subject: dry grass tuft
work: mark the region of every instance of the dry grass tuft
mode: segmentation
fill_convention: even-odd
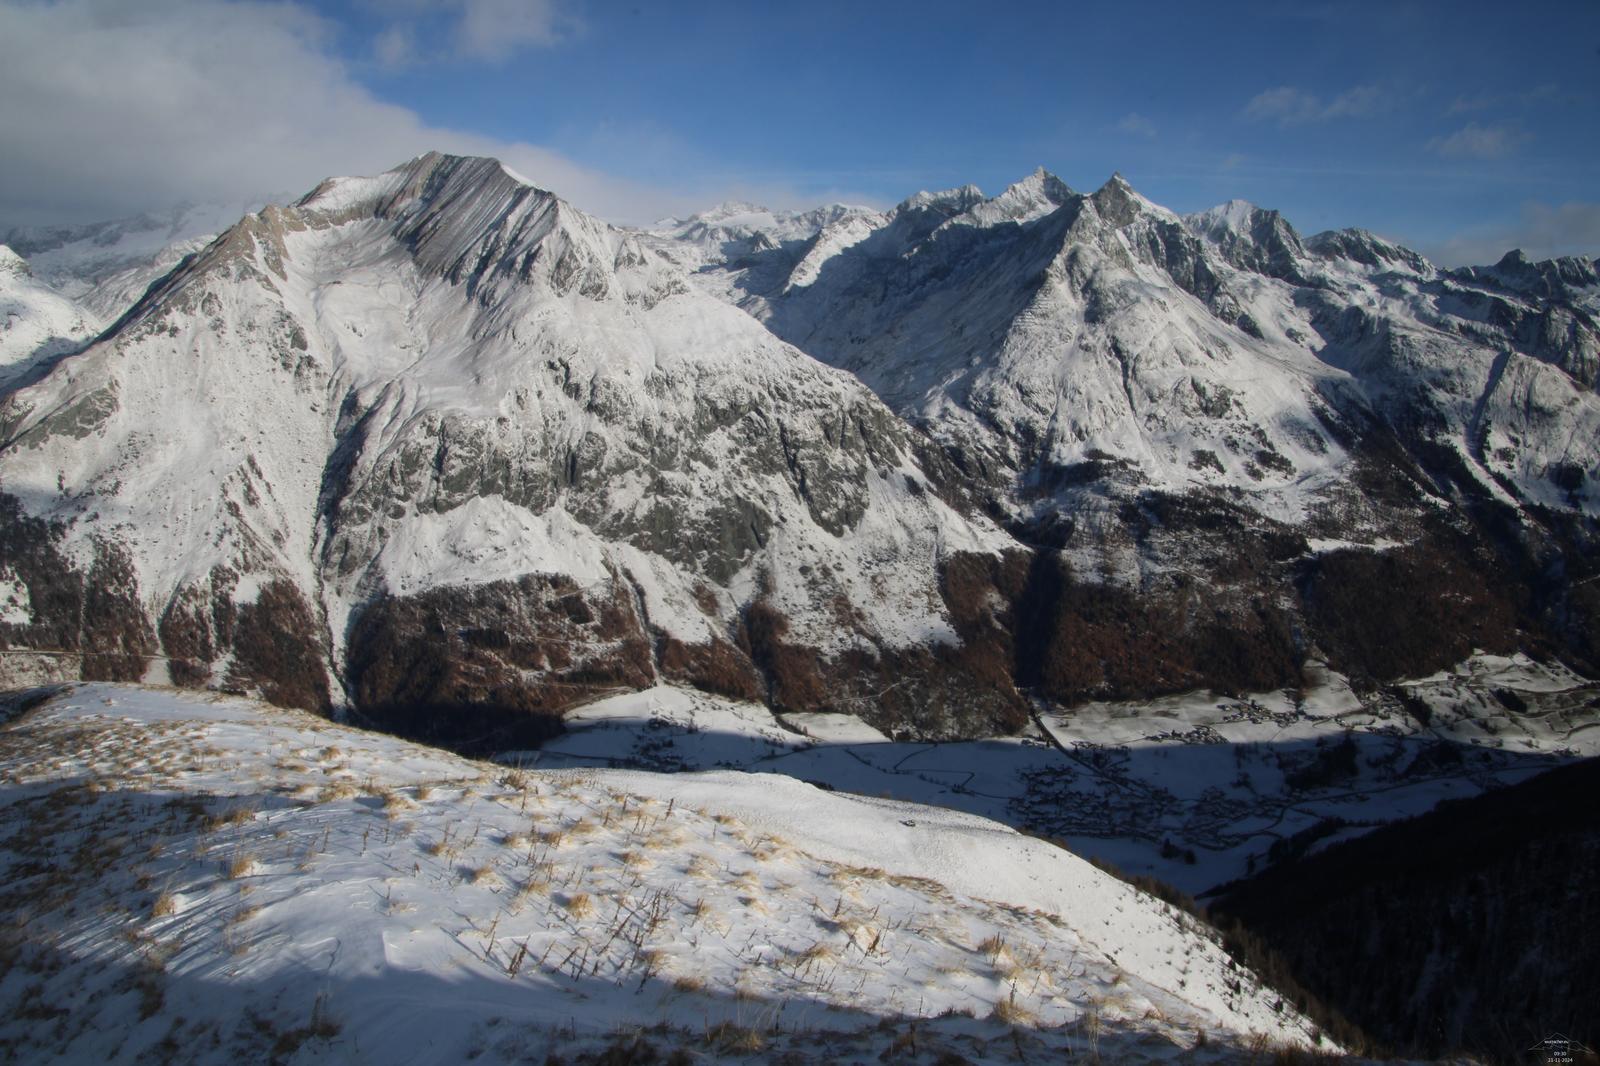
[[[317,792],[317,803],[327,803],[341,801],[357,798],[362,793],[355,785],[348,781],[340,780],[324,786]]]
[[[577,918],[585,918],[591,916],[596,909],[592,898],[588,893],[579,892],[565,896],[560,903],[570,914]]]
[[[697,854],[692,857],[686,868],[686,872],[689,876],[707,879],[715,879],[720,875],[721,869],[718,864],[706,856]]]
[[[1033,1013],[1017,1003],[1014,994],[995,1003],[991,1016],[993,1020],[1009,1025],[1022,1026],[1035,1024],[1036,1017]]]
[[[689,839],[689,833],[681,825],[663,822],[654,828],[644,841],[647,846],[657,849],[671,849],[683,844]]]
[[[837,953],[830,947],[819,941],[794,956],[798,967],[802,969],[821,964],[830,963],[837,959]]]
[[[522,880],[518,885],[514,899],[518,905],[534,897],[548,895],[551,887],[551,881],[540,873],[536,873]]]
[[[850,941],[866,955],[877,955],[883,948],[887,930],[856,917],[847,915],[837,918],[836,926]]]
[[[794,858],[797,854],[794,848],[778,838],[769,837],[758,840],[752,850],[752,857],[758,862],[763,864],[780,860],[786,860]]]
[[[383,808],[387,816],[392,819],[396,818],[409,811],[416,809],[417,805],[400,791],[392,788],[384,788],[379,794],[383,801]]]
[[[711,1027],[706,1040],[727,1055],[756,1055],[766,1049],[766,1034],[758,1029],[748,1029],[725,1020]]]
[[[997,934],[992,934],[979,943],[975,950],[989,959],[993,962],[999,960],[1002,955],[1008,954],[1009,950],[1005,938]]]
[[[709,1028],[707,1032],[707,1043],[714,1046],[723,1054],[750,1055],[764,1051],[767,1042],[765,1035],[757,1030],[741,1026],[725,1021]]]
[[[215,832],[224,829],[245,824],[253,820],[257,812],[256,808],[249,804],[243,804],[224,811],[216,812],[207,816],[201,829],[206,832]]]
[[[886,880],[891,884],[897,887],[917,892],[940,900],[949,900],[951,896],[947,888],[941,883],[932,879],[900,874],[886,875]]]
[[[169,891],[162,891],[153,902],[150,915],[154,918],[170,916],[176,913],[176,897]]]
[[[888,876],[883,870],[873,867],[845,866],[836,866],[829,872],[829,878],[834,884],[847,886],[852,885],[859,881],[882,881]]]
[[[231,858],[225,868],[226,876],[230,879],[238,879],[249,875],[255,867],[256,860],[253,855],[242,853]]]

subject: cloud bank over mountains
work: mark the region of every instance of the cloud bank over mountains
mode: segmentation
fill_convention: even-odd
[[[0,142],[6,146],[7,164],[0,172],[0,221],[29,224],[117,217],[181,200],[222,201],[304,191],[329,174],[375,173],[430,149],[494,156],[589,211],[618,220],[645,221],[705,204],[701,190],[664,190],[592,169],[546,147],[431,125],[412,110],[380,99],[361,85],[330,47],[334,26],[296,5],[172,0],[136,5],[83,0],[56,5],[0,3],[0,98]],[[512,22],[495,22],[495,4],[479,0],[459,6],[455,41],[468,54],[503,57],[512,47],[553,41],[561,26],[547,5],[530,5]]]
[[[1493,262],[1514,246],[1535,258],[1599,252],[1600,204],[1570,179],[1573,138],[1556,134],[1593,113],[1595,99],[1580,88],[1532,79],[1439,89],[1371,68],[1320,80],[1310,71],[1263,70],[1242,80],[1213,76],[1184,96],[1198,101],[1186,113],[1162,96],[1114,100],[1091,136],[1057,144],[1048,102],[984,109],[983,130],[966,130],[932,83],[902,72],[863,74],[838,55],[821,71],[787,25],[747,11],[737,30],[758,41],[783,28],[791,44],[777,67],[738,67],[724,20],[681,12],[639,28],[607,8],[564,0],[362,0],[319,8],[317,0],[0,0],[0,146],[0,226],[93,222],[191,203],[236,205],[300,194],[330,174],[374,174],[429,150],[497,157],[531,181],[612,222],[640,225],[733,199],[802,210],[830,200],[886,206],[915,191],[991,180],[993,167],[1051,166],[1075,185],[1100,182],[1115,168],[1185,211],[1239,196],[1282,211],[1301,228],[1368,227],[1416,248],[1443,266]],[[834,94],[823,134],[785,124],[772,100],[792,98],[801,85]],[[724,68],[703,68],[682,57],[686,46],[724,57]],[[726,81],[746,106],[696,91]],[[1329,173],[1347,165],[1360,180],[1349,196]],[[979,61],[957,51],[968,77],[988,79]]]

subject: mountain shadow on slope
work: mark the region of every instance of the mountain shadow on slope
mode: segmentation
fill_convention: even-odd
[[[1446,802],[1430,813],[1380,829],[1225,887],[1212,904],[1211,915],[1240,935],[1258,937],[1286,960],[1295,980],[1383,1043],[1402,1053],[1432,1057],[1461,1050],[1502,1063],[1542,1061],[1527,1050],[1556,1032],[1593,1048],[1600,1038],[1600,887],[1593,876],[1600,867],[1600,759],[1589,759],[1471,799]]]

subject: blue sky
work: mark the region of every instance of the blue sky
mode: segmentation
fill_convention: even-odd
[[[836,198],[887,206],[917,190],[975,182],[992,194],[1041,164],[1086,191],[1119,169],[1145,196],[1183,212],[1238,197],[1281,209],[1302,232],[1356,224],[1395,237],[1447,261],[1491,259],[1515,242],[1539,254],[1600,251],[1600,3],[1118,3],[612,3],[572,0],[360,0],[285,5],[157,0],[139,17],[104,0],[0,0],[0,29],[28,29],[64,50],[91,38],[115,54],[118,34],[240,34],[232,75],[243,125],[265,133],[238,148],[258,180],[287,182],[353,165],[381,168],[429,146],[501,152],[521,171],[596,212],[632,222],[737,196],[793,207]],[[256,67],[285,65],[262,41],[276,34],[299,83],[280,87]],[[211,159],[207,189],[227,182],[227,166]],[[297,141],[294,114],[322,125]],[[264,136],[281,142],[269,159],[255,156]],[[143,112],[121,121],[122,128],[163,119]],[[157,58],[138,80],[160,80]],[[175,48],[173,62],[205,63]]]

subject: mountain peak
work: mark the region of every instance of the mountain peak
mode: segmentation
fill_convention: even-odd
[[[972,206],[968,213],[980,225],[992,225],[1007,221],[1023,223],[1052,213],[1076,195],[1064,182],[1040,166],[1028,176],[1010,185],[1000,195]]]
[[[1185,216],[1185,221],[1189,222],[1192,229],[1205,233],[1229,232],[1239,234],[1247,233],[1260,208],[1252,202],[1236,198],[1201,212]]]
[[[227,229],[183,272],[168,279],[167,286],[217,269],[270,272],[283,280],[291,254],[289,235],[300,230],[321,231],[358,223],[379,223],[425,274],[468,286],[481,301],[505,294],[536,279],[559,294],[575,293],[597,301],[618,295],[650,303],[680,286],[635,239],[526,181],[492,158],[428,152],[379,175],[329,178],[288,207],[270,205]]]
[[[1307,277],[1299,264],[1306,251],[1297,232],[1277,210],[1261,208],[1249,201],[1234,199],[1202,212],[1182,216],[1182,222],[1189,231],[1218,250],[1226,260],[1237,267],[1300,284],[1307,283]]]
[[[296,208],[344,218],[371,212],[381,217],[393,214],[401,205],[416,201],[430,201],[441,196],[457,201],[469,198],[480,201],[537,198],[555,200],[554,194],[540,188],[493,157],[452,155],[431,150],[376,176],[329,177],[292,205]]]
[[[1418,253],[1361,228],[1348,228],[1340,230],[1320,232],[1304,242],[1307,249],[1323,259],[1342,259],[1364,266],[1386,270],[1400,269],[1421,275],[1433,274],[1433,266]]]
[[[1119,171],[1113,174],[1090,198],[1100,216],[1115,227],[1125,226],[1142,213],[1148,212],[1175,218],[1171,213],[1139,194]]]
[[[1058,206],[1077,195],[1068,184],[1041,166],[1021,181],[1015,182],[997,197],[997,200],[1013,195],[1030,195],[1030,197],[1042,197]]]
[[[31,270],[26,260],[7,245],[0,244],[0,273],[7,273],[26,277],[31,275]]]
[[[1010,186],[1008,190],[1015,189],[1040,189],[1063,197],[1072,195],[1072,191],[1064,181],[1041,165],[1024,178]]]
[[[1573,297],[1572,289],[1587,289],[1600,285],[1600,272],[1594,260],[1580,256],[1572,256],[1535,260],[1518,247],[1509,251],[1495,264],[1487,267],[1469,266],[1451,272],[1455,275],[1494,283],[1520,292],[1538,295],[1542,298],[1569,300]]]
[[[735,224],[748,219],[772,219],[776,213],[765,206],[744,200],[731,199],[720,202],[708,209],[691,214],[685,218],[667,220],[668,224],[677,223],[699,223],[707,225],[722,225]]]
[[[953,214],[970,209],[984,200],[984,195],[977,185],[969,183],[960,187],[934,192],[920,191],[905,200],[894,209],[897,214],[920,210],[937,209]]]

